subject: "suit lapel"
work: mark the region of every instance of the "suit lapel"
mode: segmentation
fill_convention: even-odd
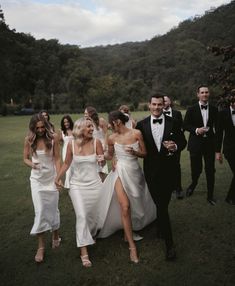
[[[199,103],[195,106],[195,110],[197,117],[200,122],[200,124],[199,122],[200,126],[204,126],[202,114],[201,113],[200,104]],[[209,111],[210,113],[210,109],[209,107]]]
[[[148,135],[147,137],[149,140],[150,145],[151,145],[157,149],[153,136],[151,128],[151,116],[150,116],[146,118],[145,126],[146,130],[146,134]]]

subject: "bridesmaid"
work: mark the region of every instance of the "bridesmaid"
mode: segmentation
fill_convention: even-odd
[[[108,129],[108,125],[104,118],[100,117],[99,116],[95,108],[91,106],[87,106],[84,112],[84,117],[89,117],[91,118],[94,125],[93,137],[96,138],[98,138],[101,142],[104,150],[106,149],[107,133]],[[104,180],[108,173],[108,166],[106,163],[103,167],[99,166],[97,168],[100,175],[102,181],[104,181]]]
[[[59,194],[54,183],[55,177],[60,168],[60,153],[58,136],[54,133],[51,132],[51,127],[41,114],[36,114],[31,119],[29,125],[29,131],[28,135],[25,139],[24,148],[24,163],[31,168],[31,173],[30,180],[32,197],[35,213],[34,224],[30,234],[33,235],[37,235],[38,239],[38,247],[35,258],[35,261],[39,263],[43,262],[45,248],[44,233],[47,231],[52,231],[52,248],[57,248],[60,244],[60,240],[58,232],[60,224],[60,216],[58,206]]]
[[[102,207],[98,204],[101,203],[100,196],[102,189],[102,183],[97,170],[97,158],[101,165],[105,163],[102,145],[99,139],[93,139],[93,132],[94,128],[92,120],[89,118],[83,118],[76,121],[74,125],[73,132],[74,139],[68,143],[66,158],[56,178],[55,182],[58,188],[62,187],[60,180],[72,163],[70,179],[70,188],[69,193],[74,209],[76,216],[76,239],[77,245],[80,249],[82,265],[85,267],[91,267],[92,265],[88,253],[87,246],[95,243],[95,237],[99,228],[101,227],[102,223],[99,217],[99,211]]]
[[[66,115],[62,117],[61,122],[61,131],[59,136],[60,140],[60,143],[61,141],[63,145],[62,150],[62,159],[64,163],[66,155],[67,148],[69,141],[73,139],[72,130],[73,130],[73,126],[74,124],[72,118],[68,115]],[[66,176],[64,186],[65,188],[69,188],[69,183],[70,169],[68,169],[66,173]]]
[[[55,128],[53,123],[51,123],[50,118],[50,116],[47,110],[42,110],[38,113],[41,114],[43,116],[48,123],[53,134],[54,131],[55,133]]]

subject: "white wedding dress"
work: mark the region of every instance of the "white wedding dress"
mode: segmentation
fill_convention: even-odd
[[[127,145],[123,145],[116,143],[114,144],[115,152],[117,159],[117,163],[115,171],[111,171],[103,183],[102,197],[103,207],[103,212],[101,215],[104,222],[101,230],[97,236],[101,238],[107,237],[118,230],[123,228],[121,218],[120,208],[114,188],[116,180],[119,177],[122,183],[124,189],[129,199],[130,203],[132,226],[133,230],[140,230],[152,222],[156,219],[156,207],[149,192],[144,176],[143,172],[139,164],[137,157],[126,152],[124,147],[130,146],[137,150],[138,150],[139,146],[138,140],[133,144]]]
[[[63,144],[62,151],[62,158],[63,162],[65,161],[67,149],[68,143],[73,139],[73,135],[67,136],[62,132],[64,131],[61,131],[62,135]],[[64,186],[65,188],[69,188],[70,171],[70,167],[66,172]]]
[[[59,193],[57,190],[54,182],[56,174],[53,157],[53,146],[50,151],[46,152],[45,150],[36,150],[36,156],[35,153],[32,157],[32,163],[38,163],[39,169],[32,169],[30,178],[31,190],[32,197],[35,213],[34,224],[30,233],[31,235],[35,235],[49,230],[52,231],[59,229],[60,223],[60,214],[58,209]]]
[[[74,209],[76,216],[76,238],[77,246],[81,247],[93,244],[95,243],[94,237],[103,224],[103,220],[104,219],[100,220],[100,213],[104,217],[103,211],[107,214],[107,210],[103,210],[102,202],[100,198],[102,190],[102,185],[100,177],[97,171],[96,146],[96,140],[94,140],[94,153],[90,155],[80,155],[76,154],[75,145],[74,139],[72,141],[73,159],[71,164],[70,179],[70,188],[69,193]]]

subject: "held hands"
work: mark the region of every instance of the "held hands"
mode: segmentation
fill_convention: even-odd
[[[61,180],[58,180],[56,177],[55,182],[55,184],[58,191],[61,191],[62,190],[64,186]]]
[[[97,161],[99,165],[99,166],[103,167],[105,165],[105,161],[104,156],[102,153],[101,155],[97,155]]]

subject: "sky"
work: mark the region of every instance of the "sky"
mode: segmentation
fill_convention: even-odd
[[[37,39],[58,39],[61,44],[73,44],[82,47],[88,47],[117,44],[128,42],[149,40],[155,36],[163,35],[181,22],[197,15],[203,15],[206,11],[231,2],[224,0],[69,0],[65,1],[61,0],[1,0],[0,4],[4,14],[6,24],[17,32],[29,33]]]

